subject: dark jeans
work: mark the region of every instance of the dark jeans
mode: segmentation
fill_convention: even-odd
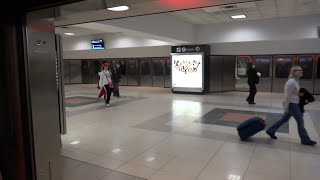
[[[250,89],[250,93],[248,97],[247,96],[247,101],[250,102],[252,102],[253,104],[255,96],[257,92],[256,85],[255,84],[251,84],[251,86],[249,83]]]
[[[119,91],[119,82],[113,82],[114,87],[113,92],[114,96],[120,96]]]
[[[310,139],[306,130],[304,127],[304,120],[298,104],[289,103],[289,113],[283,116],[281,120],[278,121],[270,127],[267,131],[268,132],[272,134],[275,134],[279,127],[288,121],[292,115],[294,117],[297,123],[298,127],[298,131],[301,141],[301,143],[306,143],[310,142]]]
[[[105,86],[107,96],[106,103],[107,104],[109,104],[112,91],[113,91],[113,88],[109,88],[109,85],[105,85],[104,88]]]

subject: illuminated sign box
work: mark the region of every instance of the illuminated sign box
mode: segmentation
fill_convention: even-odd
[[[207,71],[208,74],[208,67],[205,66],[206,62],[210,60],[210,46],[206,45],[187,45],[183,46],[172,46],[171,50],[172,74],[172,91],[175,92],[198,93],[202,94],[207,92],[208,87],[208,83],[204,76]]]
[[[203,83],[203,73],[204,57],[203,53],[197,54],[177,54],[173,53],[172,56],[172,85],[173,91],[199,92],[202,92],[204,88]]]
[[[92,49],[95,50],[101,49],[105,49],[104,46],[104,41],[101,39],[97,40],[91,40]]]

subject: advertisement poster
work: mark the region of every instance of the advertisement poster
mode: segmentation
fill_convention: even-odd
[[[173,55],[172,58],[172,87],[181,88],[193,88],[202,89],[203,87],[203,55],[201,54],[181,54],[177,55]]]

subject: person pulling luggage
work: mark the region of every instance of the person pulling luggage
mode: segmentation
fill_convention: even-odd
[[[317,142],[311,140],[304,126],[304,120],[299,105],[300,98],[299,97],[299,91],[300,89],[299,84],[299,80],[303,75],[303,71],[301,67],[299,66],[295,66],[291,68],[290,72],[289,79],[286,83],[284,89],[284,94],[285,98],[284,103],[285,108],[284,115],[281,119],[271,126],[266,132],[272,139],[276,139],[278,138],[274,135],[280,126],[289,121],[289,120],[292,115],[295,119],[297,123],[298,127],[298,132],[301,140],[301,144],[306,145],[312,146],[318,143],[315,143]]]

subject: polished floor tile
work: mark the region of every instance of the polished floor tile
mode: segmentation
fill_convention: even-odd
[[[296,123],[293,117],[277,134],[279,140],[273,140],[263,130],[244,142],[240,140],[235,125],[252,115],[257,115],[274,120],[280,118],[283,112],[282,102],[284,94],[270,93],[258,93],[256,97],[256,106],[246,104],[245,99],[248,93],[240,92],[215,93],[203,95],[171,94],[170,89],[162,88],[138,87],[120,87],[121,99],[113,98],[111,102],[114,106],[106,108],[103,102],[83,102],[84,99],[94,100],[99,92],[94,85],[66,85],[66,98],[75,99],[72,103],[77,105],[67,107],[67,125],[68,133],[62,136],[61,165],[63,179],[96,180],[139,180],[143,179],[160,180],[264,180],[269,179],[280,180],[317,180],[320,175],[320,152],[319,145],[313,147],[301,146]],[[317,101],[307,106],[304,116],[306,128],[311,138],[319,142],[319,125],[317,121],[317,114],[320,110],[320,105]],[[219,116],[218,120],[224,123],[211,123],[203,124],[195,121],[205,117],[208,113],[212,115],[204,120],[216,122],[215,116]],[[226,113],[214,114],[219,109]],[[273,121],[268,121],[267,124],[271,125]],[[233,125],[225,126],[229,123]]]
[[[98,180],[106,175],[112,171],[110,170],[98,167],[93,165],[87,164],[83,164],[79,166],[70,170],[64,175],[62,179],[65,180]]]
[[[120,172],[137,177],[145,179],[147,179],[159,169],[157,169],[151,168],[146,166],[134,164],[133,163],[129,163],[127,164],[126,164],[117,169],[116,170],[116,171]]]
[[[109,174],[105,176],[101,179],[99,180],[143,180],[143,179],[133,176],[117,172],[114,171]]]

